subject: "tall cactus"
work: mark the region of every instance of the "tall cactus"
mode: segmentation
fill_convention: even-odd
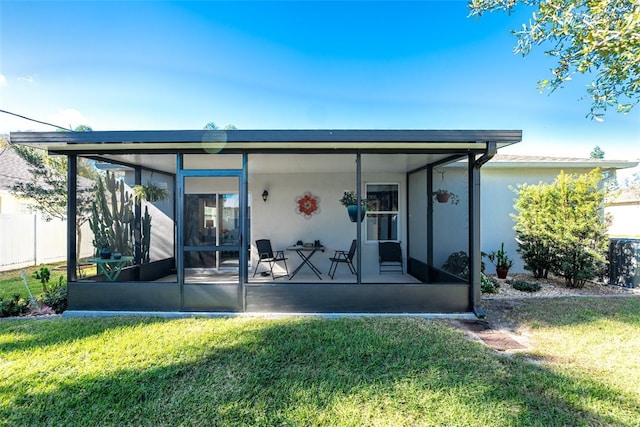
[[[133,209],[133,197],[125,190],[123,181],[116,179],[113,173],[108,172],[104,178],[99,178],[95,193],[96,198],[92,204],[92,211],[93,217],[89,222],[94,235],[94,246],[99,250],[104,245],[126,256],[133,255],[133,233],[135,216]]]
[[[148,206],[145,206],[145,210],[144,215],[141,222],[142,227],[141,246],[141,260],[144,264],[150,261],[150,253],[151,227],[151,217],[148,211]]]

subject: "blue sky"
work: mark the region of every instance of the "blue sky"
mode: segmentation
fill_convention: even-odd
[[[538,93],[536,81],[547,78],[553,62],[539,51],[525,58],[512,52],[517,39],[509,32],[528,20],[531,12],[524,9],[512,15],[497,13],[469,19],[466,1],[288,1],[282,2],[162,1],[60,1],[0,0],[0,109],[65,126],[90,125],[94,130],[199,129],[212,120],[221,127],[231,123],[241,129],[523,129],[523,142],[502,152],[507,153],[587,157],[595,145],[601,146],[609,159],[640,160],[640,105],[628,116],[610,112],[602,123],[588,119],[589,101],[584,99],[587,80],[579,77],[551,95]],[[21,130],[54,130],[0,113],[0,133]]]

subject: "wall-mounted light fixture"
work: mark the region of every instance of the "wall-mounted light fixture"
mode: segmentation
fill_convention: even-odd
[[[266,202],[268,198],[269,194],[269,192],[265,189],[262,194],[262,198],[264,202]]]

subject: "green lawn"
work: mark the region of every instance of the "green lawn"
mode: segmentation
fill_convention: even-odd
[[[25,298],[29,296],[21,277],[21,270],[11,270],[13,271],[0,272],[0,297],[9,298],[16,294],[18,294]],[[39,270],[40,266],[33,266],[24,268],[25,272],[26,272],[27,282],[32,293],[35,296],[39,295],[43,292],[42,285],[39,280],[33,277],[33,273]],[[66,271],[57,271],[53,269],[59,264],[52,265],[45,265],[51,272],[50,283],[57,283],[58,277],[62,276],[66,277]]]
[[[498,354],[465,336],[447,322],[409,318],[361,318],[339,319],[294,318],[272,319],[253,318],[199,319],[120,318],[13,320],[0,321],[0,425],[23,426],[129,425],[142,426],[260,425],[269,426],[413,426],[420,425],[473,426],[638,425],[640,410],[638,359],[640,352],[640,298],[612,300],[601,313],[597,301],[581,299],[568,307],[536,307],[541,301],[526,302],[514,320],[529,331],[535,347],[530,354],[511,357]]]
[[[0,272],[0,297],[5,298],[11,298],[15,293],[26,299],[29,296],[21,277],[21,271],[25,270],[29,288],[35,297],[43,293],[42,285],[38,279],[34,278],[33,273],[37,271],[42,267],[49,268],[51,275],[49,283],[58,283],[59,277],[64,277],[66,281],[66,270],[55,269],[56,267],[63,266],[63,263],[51,264],[27,267],[23,269]],[[95,266],[85,268],[85,274],[95,274]]]

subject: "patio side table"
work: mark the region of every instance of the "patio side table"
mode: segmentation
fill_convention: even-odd
[[[291,274],[289,280],[293,279],[294,276],[299,272],[302,267],[306,265],[314,272],[318,279],[322,280],[321,272],[309,259],[318,251],[324,252],[325,248],[323,245],[317,246],[311,246],[297,245],[286,248],[289,251],[295,251],[302,260],[302,261]]]

